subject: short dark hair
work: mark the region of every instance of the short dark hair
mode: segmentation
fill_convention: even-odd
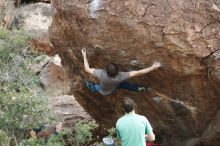
[[[135,106],[135,104],[133,100],[131,98],[125,97],[123,100],[123,107],[126,113],[128,113],[134,110]]]
[[[109,63],[106,67],[106,71],[108,75],[108,76],[112,77],[116,77],[114,76],[118,75],[118,68],[116,64],[111,62],[112,63]]]

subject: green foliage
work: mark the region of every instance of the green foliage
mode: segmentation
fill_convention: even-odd
[[[93,136],[92,133],[94,129],[98,127],[98,125],[94,122],[96,121],[91,121],[89,122],[79,122],[75,124],[74,131],[72,131],[69,129],[63,129],[58,135],[52,134],[47,140],[38,138],[37,139],[33,139],[33,138],[27,140],[23,140],[19,146],[63,146],[68,145],[79,146],[83,146],[87,144],[93,140],[92,137]]]
[[[93,140],[93,135],[92,133],[94,129],[98,127],[98,126],[94,120],[87,122],[83,122],[81,121],[76,123],[74,127],[74,131],[68,130],[70,129],[65,129],[60,132],[59,135],[53,135],[49,140],[47,144],[49,146],[55,146],[53,145],[57,144],[57,146],[71,145],[78,146],[83,146],[89,143]]]
[[[8,32],[4,31],[5,30],[0,29],[0,39],[7,39],[8,35]]]
[[[66,135],[69,135],[73,132],[69,131],[71,130],[65,129],[61,131],[58,135],[52,134],[51,137],[47,138],[49,139],[37,138],[32,138],[25,140],[22,141],[19,146],[65,146],[66,142],[65,139]]]
[[[40,123],[43,123],[47,114],[48,110],[46,107],[47,107],[43,98],[39,97],[32,96],[31,94],[26,91],[21,90],[20,93],[12,92],[11,91],[9,96],[7,96],[7,95],[1,98],[0,99],[1,110],[2,112],[0,115],[0,127],[6,131],[10,135],[16,137],[16,140],[19,141],[23,138],[25,137],[28,132],[28,129],[30,129],[34,127]]]
[[[34,127],[40,123],[43,123],[48,120],[48,111],[49,111],[46,98],[44,98],[45,95],[40,86],[39,77],[33,74],[28,68],[29,64],[33,64],[37,62],[40,54],[32,50],[26,46],[26,41],[30,38],[24,34],[20,31],[12,32],[6,32],[0,29],[0,112],[0,128],[4,130],[9,136],[13,138],[17,145],[26,135],[28,130]]]
[[[10,139],[4,131],[0,130],[0,146],[9,146],[10,143]]]
[[[115,146],[121,146],[121,141],[118,139],[117,139],[116,135],[117,137],[116,132],[116,128],[113,127],[109,129],[108,128],[109,136],[110,137],[114,139]]]
[[[98,127],[98,126],[94,120],[92,121],[91,121],[87,123],[79,122],[75,124],[75,132],[74,136],[75,140],[75,144],[76,146],[85,145],[87,143],[92,141],[92,130],[93,130]]]
[[[65,146],[67,143],[68,139],[65,137],[68,135],[72,135],[72,134],[71,130],[65,129],[63,129],[58,135],[54,134],[50,135],[52,136],[47,139],[39,138],[33,138],[27,139],[22,141],[19,146]]]
[[[45,141],[46,140],[41,139],[32,138],[24,140],[18,145],[21,146],[46,146]]]
[[[112,137],[116,134],[116,130],[113,126],[112,128],[108,129],[109,136]]]
[[[29,38],[26,36],[21,32],[5,32],[4,34],[4,31],[0,29],[0,85],[5,91],[10,92],[12,89],[17,90],[24,89],[28,90],[34,93],[39,92],[42,90],[39,86],[40,83],[38,77],[34,75],[33,74],[27,67],[31,64],[37,63],[39,60],[39,53],[28,48],[25,43]]]
[[[72,140],[67,137],[73,138],[72,137],[72,131],[68,129],[64,129],[57,135],[53,134],[48,141],[47,145],[50,146],[62,146],[66,145],[69,140]]]

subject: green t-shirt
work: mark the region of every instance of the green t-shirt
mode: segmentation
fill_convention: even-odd
[[[122,146],[146,146],[145,135],[145,134],[149,134],[153,130],[149,122],[146,117],[133,113],[128,113],[130,114],[126,114],[117,121],[116,126],[117,136],[122,142]]]

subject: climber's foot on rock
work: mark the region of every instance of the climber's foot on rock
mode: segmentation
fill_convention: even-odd
[[[85,80],[84,83],[85,87],[89,89],[91,92],[92,90],[93,85],[94,87],[94,83],[88,80]]]
[[[148,86],[141,86],[139,87],[138,88],[138,92],[149,92],[154,90]]]

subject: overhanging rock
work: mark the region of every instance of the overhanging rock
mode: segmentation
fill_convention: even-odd
[[[54,0],[52,5],[54,9],[53,20],[50,30],[50,37],[51,41],[62,60],[63,65],[69,73],[72,85],[72,93],[81,104],[96,120],[100,124],[108,128],[114,126],[116,121],[123,113],[121,109],[121,101],[124,96],[129,96],[133,98],[137,104],[137,112],[146,116],[153,125],[155,132],[163,138],[166,145],[186,146],[188,141],[195,138],[198,143],[203,141],[202,132],[208,127],[210,122],[215,119],[216,113],[220,106],[220,92],[218,88],[220,86],[219,75],[220,70],[218,66],[219,61],[219,57],[213,57],[213,52],[218,52],[220,44],[220,14],[218,10],[220,8],[220,4],[218,0],[206,1],[206,0],[184,1],[168,0],[135,0],[95,0],[91,1],[85,0]],[[107,63],[113,61],[117,63],[121,71],[126,71],[145,68],[157,60],[162,62],[163,67],[144,76],[134,78],[129,81],[151,86],[154,90],[154,93],[133,93],[123,90],[119,90],[110,96],[104,97],[100,95],[91,93],[82,86],[84,78],[93,80],[93,78],[84,72],[82,57],[80,49],[84,47],[88,49],[88,59],[91,67],[98,68],[104,68]],[[162,97],[155,102],[155,96]]]

